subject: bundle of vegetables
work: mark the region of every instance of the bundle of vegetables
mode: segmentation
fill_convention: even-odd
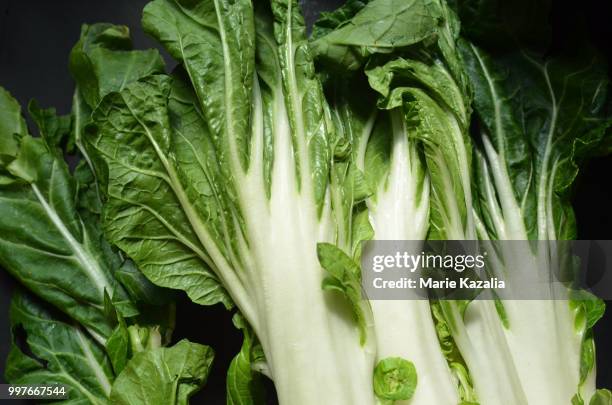
[[[350,91],[333,88],[342,78],[332,78],[332,93],[337,94],[340,125],[355,144],[355,159],[376,191],[367,200],[376,239],[451,239],[550,240],[575,238],[575,225],[567,191],[576,177],[579,164],[592,154],[604,153],[610,120],[606,108],[608,83],[605,69],[592,54],[572,61],[544,60],[523,50],[494,57],[459,37],[459,22],[445,2],[405,2],[384,26],[378,22],[394,4],[374,1],[366,3],[349,2],[345,7],[324,17],[315,28],[313,46],[324,66],[350,83]],[[585,294],[575,297],[554,295],[552,290],[540,301],[438,301],[429,303],[422,301],[372,301],[379,356],[402,356],[415,362],[419,384],[411,403],[455,403],[459,400],[478,403],[541,404],[579,403],[592,397],[595,402],[609,395],[607,391],[595,393],[592,325],[603,315],[604,303]],[[556,243],[534,243],[533,257],[517,259],[510,251],[499,256],[494,270],[519,283],[524,270],[550,272],[556,255]],[[361,102],[371,88],[378,96],[375,107]],[[360,90],[353,84],[359,76],[368,79]],[[443,349],[433,339],[436,329]],[[478,129],[470,134],[470,125]]]
[[[101,193],[82,141],[83,126],[90,116],[76,91],[73,115],[58,117],[53,109],[40,109],[35,101],[29,104],[29,114],[38,127],[39,137],[30,136],[18,104],[6,91],[0,88],[0,143],[1,147],[0,226],[4,234],[0,240],[0,262],[28,291],[17,291],[12,300],[10,315],[14,339],[4,375],[9,382],[22,385],[61,384],[69,387],[68,398],[72,403],[170,403],[177,400],[184,401],[204,384],[213,358],[212,348],[184,340],[168,348],[174,326],[175,312],[172,293],[150,283],[129,259],[104,238],[100,219]],[[129,80],[137,65],[162,68],[161,57],[154,51],[111,50],[100,47],[96,51],[104,51],[130,62],[113,71],[104,69],[116,79]],[[126,28],[107,25],[84,27],[81,43],[110,40],[122,47],[130,47]],[[77,146],[84,158],[71,174],[59,145],[64,145],[70,153]],[[106,82],[109,92],[121,84]],[[83,57],[76,46],[73,58]]]
[[[213,355],[210,348],[184,340],[168,348],[173,327],[173,290],[183,290],[195,304],[235,306],[234,324],[244,332],[243,347],[228,368],[227,404],[263,404],[262,374],[272,379],[280,404],[610,404],[611,392],[595,389],[593,325],[603,315],[603,302],[587,294],[550,295],[542,300],[368,300],[362,296],[360,260],[364,240],[413,240],[539,240],[524,258],[501,249],[491,268],[512,280],[513,269],[550,270],[558,256],[556,240],[575,239],[575,224],[568,193],[585,158],[609,150],[608,79],[598,58],[548,59],[525,50],[492,55],[478,47],[482,32],[469,25],[463,40],[456,11],[465,5],[436,0],[351,0],[334,12],[323,14],[309,38],[296,0],[154,0],[144,8],[142,26],[179,64],[168,74],[157,51],[132,51],[127,28],[106,24],[86,25],[70,56],[70,69],[76,83],[72,114],[61,118],[31,102],[28,112],[39,128],[40,137],[29,136],[18,105],[3,89],[0,93],[0,211],[0,263],[30,291],[15,296],[10,314],[16,342],[8,361],[6,377],[12,384],[61,383],[71,387],[72,401],[87,403],[183,403],[204,384]],[[82,158],[72,174],[62,154],[75,152]],[[18,340],[23,328],[27,351]]]

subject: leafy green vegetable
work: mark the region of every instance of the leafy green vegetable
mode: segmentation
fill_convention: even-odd
[[[348,302],[321,288],[324,276],[315,251],[318,242],[334,242],[336,228],[352,218],[341,215],[337,218],[328,196],[331,191],[329,176],[334,133],[327,106],[309,54],[303,21],[295,1],[273,1],[253,8],[247,1],[196,3],[184,1],[155,0],[144,9],[143,28],[159,40],[182,67],[171,77],[153,74],[104,97],[93,113],[94,123],[87,135],[88,146],[95,150],[97,176],[108,180],[104,193],[108,198],[102,219],[109,239],[124,251],[152,282],[167,287],[185,290],[194,301],[203,304],[230,303],[226,291],[248,321],[260,341],[281,402],[311,403],[322,396],[332,403],[368,403],[373,397],[371,378],[373,355],[361,345]],[[313,361],[319,365],[316,373],[303,375]],[[335,342],[343,342],[340,350]]]
[[[353,261],[354,260],[336,246],[328,243],[319,243],[317,246],[317,254],[322,267],[330,274],[323,279],[322,288],[327,290],[340,292],[349,302],[355,318],[360,330],[360,343],[365,344],[367,337],[368,322],[366,315],[370,309],[363,308],[364,304],[361,295],[361,271],[358,264]]]
[[[42,109],[34,99],[28,104],[28,112],[38,127],[40,136],[45,139],[50,146],[55,146],[60,147],[63,141],[68,138],[68,145],[64,146],[67,152],[71,152],[74,148],[72,141],[69,137],[71,126],[71,116],[67,115],[58,117],[54,108]]]
[[[69,388],[67,394],[72,401],[95,404],[107,404],[113,379],[113,374],[111,365],[102,348],[84,329],[62,320],[55,311],[45,309],[44,305],[24,294],[16,293],[13,297],[10,310],[11,324],[14,331],[22,327],[26,337],[25,343],[32,353],[22,351],[21,346],[14,341],[8,358],[5,376],[10,383],[19,385],[62,384]]]
[[[397,400],[406,400],[412,397],[417,384],[417,375],[413,364],[404,359],[398,358],[387,358],[378,362],[374,371],[374,389],[376,394],[382,401],[382,403],[392,403]]]
[[[120,90],[132,80],[155,73],[162,73],[164,69],[164,63],[158,51],[153,49],[144,51],[132,50],[132,46],[128,27],[109,24],[97,24],[91,25],[83,24],[80,39],[73,48],[70,54],[69,68],[78,86],[78,90],[88,105],[92,108],[96,106],[107,93]]]
[[[157,348],[136,354],[117,378],[112,388],[110,399],[112,404],[150,404],[154,403],[173,404],[187,404],[190,396],[204,385],[212,363],[213,353],[209,347],[182,340],[172,347],[168,348]]]
[[[106,233],[111,241],[129,255],[148,278],[165,287],[185,289],[195,303],[212,304],[222,301],[230,305],[225,293],[207,267],[209,259],[200,246],[194,231],[189,225],[188,213],[183,214],[181,203],[186,191],[179,183],[179,174],[168,165],[171,158],[169,149],[171,130],[167,108],[170,85],[169,77],[153,76],[130,85],[121,93],[110,93],[94,112],[95,136],[111,134],[115,139],[100,138],[90,145],[105,163],[107,173],[103,173],[102,178],[108,178],[109,186],[104,192],[108,199],[103,212]],[[130,128],[129,132],[118,132],[114,129],[118,124],[125,129]],[[135,112],[147,116],[145,122],[138,116],[131,115]],[[181,134],[199,134],[193,128],[188,133],[186,128]],[[116,138],[121,139],[122,147],[117,151]],[[147,153],[143,153],[142,147],[151,148]],[[169,265],[173,266],[171,272],[166,271]],[[186,149],[184,153],[191,153],[193,149]],[[174,197],[175,188],[179,194]]]
[[[593,396],[591,398],[589,405],[608,405],[612,403],[612,394],[609,390],[605,389],[600,389],[602,390],[597,390]]]
[[[264,404],[264,393],[260,373],[256,371],[257,362],[261,360],[261,347],[257,341],[255,336],[243,317],[236,313],[233,318],[234,325],[243,331],[244,338],[242,346],[240,351],[232,361],[228,369],[226,386],[227,388],[227,405],[253,405]]]
[[[111,363],[116,374],[120,373],[126,367],[130,352],[130,337],[127,326],[123,319],[119,317],[119,321],[106,343],[106,349]]]
[[[23,293],[16,293],[13,298],[11,306],[11,323],[14,333],[14,340],[8,360],[5,376],[12,384],[22,385],[61,384],[68,388],[67,393],[70,403],[107,404],[137,404],[166,403],[187,404],[189,397],[204,385],[214,354],[209,347],[184,340],[169,348],[153,347],[137,353],[118,369],[116,361],[111,368],[111,360],[116,359],[112,347],[119,347],[119,334],[112,335],[107,346],[108,357],[103,348],[82,328],[66,319],[55,310],[47,310],[43,303]],[[24,341],[20,343],[21,329],[25,334]]]
[[[204,384],[213,354],[208,347],[183,341],[172,348],[160,347],[169,343],[174,324],[174,305],[170,294],[149,282],[132,263],[105,240],[100,224],[101,202],[99,179],[91,171],[92,161],[82,141],[84,122],[90,121],[91,109],[81,101],[79,89],[75,94],[75,105],[72,116],[57,117],[54,109],[42,109],[33,101],[28,108],[41,137],[35,139],[28,134],[18,105],[6,91],[0,88],[0,109],[4,118],[0,140],[4,152],[0,170],[4,180],[0,188],[0,209],[5,211],[0,227],[8,235],[0,241],[0,263],[26,287],[46,302],[20,293],[13,298],[11,317],[14,342],[6,367],[6,379],[13,384],[43,384],[56,383],[68,386],[70,403],[110,404],[127,399],[130,404],[149,403],[148,394],[140,395],[141,381],[134,381],[129,373],[137,374],[143,368],[148,358],[156,358],[156,363],[170,371],[157,377],[154,383],[171,387],[168,392],[154,392],[171,397],[166,402],[186,403],[189,396]],[[94,64],[98,78],[96,91],[102,92],[121,87],[142,73],[136,64],[143,55],[156,55],[161,62],[158,53],[121,50],[120,60],[124,56],[136,66],[114,65],[109,60],[114,54],[108,53]],[[75,142],[84,159],[72,175],[61,153],[71,152]],[[103,26],[105,35],[124,34],[123,30],[111,25],[95,25],[94,31]],[[171,368],[183,365],[185,369],[179,382]],[[186,365],[179,362],[181,353],[192,363]],[[168,360],[163,353],[167,350],[171,353]],[[86,80],[82,69],[80,79]]]
[[[554,2],[550,0],[517,0],[510,2],[495,0],[453,0],[456,9],[462,23],[462,36],[479,45],[493,51],[514,51],[518,46],[543,50],[550,46],[552,29],[549,23]]]
[[[351,134],[355,161],[374,193],[366,201],[376,239],[422,240],[428,235],[432,238],[463,238],[473,233],[471,224],[470,183],[471,179],[468,132],[471,94],[464,74],[459,68],[459,56],[455,48],[458,26],[454,14],[441,2],[409,2],[411,8],[427,12],[407,14],[415,23],[398,25],[402,38],[413,38],[414,42],[398,45],[391,49],[360,48],[361,41],[372,41],[367,30],[361,32],[361,39],[343,43],[346,54],[362,49],[362,57],[355,64],[338,62],[347,72],[336,72],[340,77],[329,81],[348,80],[353,83],[350,89],[340,89],[333,106],[342,128]],[[456,382],[437,341],[436,330],[428,301],[414,299],[409,301],[371,301],[378,344],[378,359],[398,356],[411,360],[415,365],[420,381],[412,403],[457,403],[459,399]],[[373,0],[350,19],[348,8],[335,14],[338,29],[314,40],[315,50],[324,65],[341,53],[340,43],[332,49],[318,45],[364,20],[374,21],[382,15],[386,17],[381,25],[396,23],[395,13],[390,13],[387,2]],[[357,86],[363,73],[356,73],[348,79],[342,76],[364,64],[368,83]],[[321,23],[328,29],[333,19],[326,16]],[[378,101],[361,105],[361,100],[377,100],[372,90],[379,94]],[[471,398],[470,388],[464,388],[464,398]],[[459,196],[464,197],[466,188],[468,194],[461,206]]]
[[[479,156],[478,172],[480,217],[478,227],[479,236],[484,239],[542,240],[571,239],[576,236],[574,216],[568,198],[568,192],[578,173],[578,167],[589,155],[597,152],[612,122],[605,112],[608,82],[604,70],[594,57],[578,63],[566,60],[543,60],[539,57],[525,52],[494,59],[473,45],[468,45],[462,50],[475,90],[475,106],[481,122],[483,151]],[[507,321],[506,339],[528,401],[542,403],[569,402],[578,391],[580,397],[589,398],[595,390],[594,381],[589,375],[594,365],[594,349],[590,329],[604,308],[595,300],[581,302],[586,297],[571,297],[567,293],[560,296],[551,288],[548,301],[501,301]],[[509,249],[500,252],[498,260],[506,265],[496,270],[508,274],[510,282],[523,278],[526,271],[546,275],[558,268],[564,245],[539,242],[532,257],[516,257]],[[566,353],[561,359],[552,353]]]
[[[490,78],[475,72],[473,57],[466,50],[474,47],[458,39],[458,21],[452,11],[441,2],[427,2],[427,13],[415,13],[412,18],[436,15],[439,23],[430,25],[437,37],[417,40],[408,48],[378,49],[376,39],[368,37],[376,30],[359,31],[359,40],[349,34],[363,21],[380,21],[380,27],[400,21],[398,7],[392,17],[378,19],[390,10],[385,2],[373,0],[366,5],[352,2],[335,12],[324,16],[314,32],[313,48],[324,69],[331,63],[336,80],[346,80],[351,71],[364,67],[370,86],[380,94],[378,108],[392,111],[390,121],[362,112],[365,108],[353,107],[353,116],[345,114],[346,102],[337,103],[341,119],[352,122],[342,128],[360,128],[363,133],[353,139],[360,168],[366,175],[390,190],[400,185],[400,179],[418,179],[419,147],[423,151],[431,193],[428,239],[530,239],[535,229],[538,239],[563,239],[573,237],[573,217],[563,195],[577,174],[577,163],[600,145],[610,122],[600,116],[606,99],[605,85],[595,63],[573,75],[567,61],[540,63],[528,54],[531,64],[505,56],[506,66],[514,70],[511,75],[496,73],[494,79],[512,88],[490,103],[487,84]],[[462,399],[472,401],[474,397],[463,383],[471,380],[478,398],[487,403],[501,397],[520,404],[533,395],[544,374],[535,379],[512,364],[520,350],[525,362],[530,361],[526,350],[527,340],[514,347],[511,314],[503,303],[485,302],[440,302],[437,321],[453,338],[444,344],[457,345],[461,355],[450,362],[460,382]],[[510,137],[498,141],[508,146],[508,153],[486,167],[478,151],[475,178],[472,167],[472,146],[469,134],[473,84],[475,91],[475,106],[485,125],[510,127]],[[393,212],[392,204],[380,210],[393,219],[385,224],[383,216],[376,218],[382,191],[370,197],[368,206],[376,237],[386,239],[417,239],[423,215],[418,215],[417,205],[403,206],[400,212]],[[411,169],[403,168],[395,178],[381,162],[381,157],[399,151],[397,138],[409,144]],[[513,220],[507,212],[511,206],[505,196],[523,195],[519,200],[528,231],[521,231],[522,221]],[[380,341],[385,334],[386,322],[381,314],[389,313],[392,305],[372,303]],[[593,360],[592,339],[586,333],[582,347],[582,369],[590,370]],[[415,33],[427,24],[404,25],[403,38],[420,38]],[[571,395],[562,399],[540,389],[539,403],[545,400],[559,403],[570,399]],[[392,200],[396,207],[401,198],[424,188],[414,187],[397,192]],[[506,104],[529,104],[516,114],[504,111]],[[540,373],[553,368],[560,373],[571,368],[547,364],[537,368]],[[414,355],[401,355],[414,360],[418,371],[428,368]],[[499,183],[506,171],[512,171],[510,187]],[[567,143],[563,138],[581,132],[580,141]],[[412,225],[402,230],[403,217],[412,219]],[[573,148],[571,159],[557,157],[567,153],[567,146]],[[550,171],[561,172],[555,180],[548,180]],[[574,109],[588,111],[584,119],[575,113]],[[464,378],[463,360],[472,376]],[[411,133],[408,142],[402,140],[401,133]],[[557,130],[560,135],[553,141],[547,141]],[[523,139],[512,132],[528,132]],[[573,392],[572,384],[558,383]],[[489,143],[486,137],[482,142],[486,151]],[[580,385],[587,379],[587,373],[583,372]],[[379,350],[391,344],[379,342]],[[352,91],[351,97],[365,92]],[[555,319],[549,314],[544,316],[549,321]],[[568,335],[563,344],[573,341]],[[492,233],[483,232],[483,228],[492,229]],[[509,324],[511,333],[502,328]],[[544,195],[553,191],[552,198]]]
[[[494,247],[493,240],[515,241],[490,250],[487,266],[515,289],[528,277],[545,276],[561,268],[571,277],[577,265],[561,241],[576,238],[576,224],[569,197],[581,165],[592,156],[612,151],[607,69],[585,46],[561,57],[532,53],[548,45],[550,28],[543,20],[552,5],[548,0],[513,4],[492,0],[349,0],[340,9],[322,14],[309,39],[297,0],[152,0],[143,11],[142,26],[179,64],[169,75],[157,50],[132,50],[128,27],[106,24],[83,25],[80,38],[70,53],[69,68],[76,83],[71,113],[65,116],[31,101],[27,109],[40,137],[31,137],[17,101],[0,87],[0,264],[29,291],[16,293],[11,308],[12,346],[5,374],[11,384],[67,384],[71,403],[116,404],[183,404],[206,383],[214,352],[209,347],[183,340],[168,348],[175,321],[174,290],[184,291],[195,304],[237,307],[233,322],[243,335],[243,345],[229,366],[226,384],[228,404],[257,405],[265,403],[262,374],[273,380],[281,405],[463,404],[611,404],[610,390],[595,390],[594,324],[604,315],[604,302],[586,292],[550,288],[546,300],[518,301],[500,289],[493,300],[424,300],[422,288],[409,300],[367,300],[362,291],[360,262],[364,240],[410,240],[418,250],[426,239],[478,240],[483,247]],[[63,154],[77,154],[80,161],[71,172]],[[517,7],[530,9],[520,15],[512,12]]]
[[[103,238],[98,221],[80,216],[75,202],[77,189],[75,183],[58,151],[46,142],[46,138],[33,138],[25,133],[5,133],[0,134],[1,142],[11,148],[13,153],[12,160],[6,155],[2,167],[6,181],[0,188],[0,210],[4,212],[0,220],[0,228],[6,233],[0,242],[0,263],[22,283],[41,297],[66,313],[83,325],[102,345],[113,329],[104,312],[104,298],[107,293],[118,311],[125,317],[135,316],[138,312],[120,284],[113,278],[113,273],[120,265],[120,261]],[[14,116],[19,117],[19,106],[6,95],[6,105],[13,110]]]
[[[347,70],[355,70],[362,66],[364,62],[370,55],[378,53],[390,53],[396,50],[418,43],[435,41],[439,23],[442,17],[436,0],[410,0],[406,1],[394,0],[367,1],[363,6],[356,2],[340,12],[336,12],[330,22],[330,16],[318,24],[319,27],[337,24],[333,30],[327,31],[316,30],[317,37],[313,44],[313,52],[317,53],[323,62],[338,65]]]

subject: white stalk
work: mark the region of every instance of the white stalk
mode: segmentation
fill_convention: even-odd
[[[377,342],[377,361],[389,357],[401,357],[413,362],[417,371],[418,383],[413,397],[407,401],[397,401],[396,404],[430,405],[429,404],[456,405],[459,401],[455,382],[439,344],[428,300],[374,300],[370,301],[374,319]],[[393,137],[390,170],[387,180],[382,182],[376,194],[376,202],[371,199],[367,202],[370,210],[370,219],[375,231],[375,240],[424,240],[427,233],[429,182],[417,173],[421,170],[415,146],[409,139],[405,123],[400,111],[393,111],[392,116]],[[419,185],[421,181],[425,183],[419,192]]]
[[[526,399],[521,385],[521,381],[516,373],[511,353],[506,343],[499,316],[492,300],[474,300],[468,306],[462,320],[456,319],[460,326],[453,336],[468,367],[479,403],[483,405],[525,405],[529,403]]]
[[[487,138],[483,137],[484,146],[493,177],[496,191],[501,207],[501,213],[507,233],[498,232],[500,239],[516,240],[502,246],[499,261],[504,263],[503,269],[499,266],[495,271],[504,272],[509,291],[517,291],[527,283],[539,284],[541,298],[537,300],[517,300],[510,296],[502,296],[504,308],[510,328],[504,328],[505,337],[528,403],[547,405],[570,403],[578,388],[580,377],[580,352],[582,335],[574,329],[575,316],[569,306],[569,298],[565,289],[555,285],[543,284],[550,280],[558,265],[556,243],[543,240],[536,242],[535,251],[527,246],[528,235],[524,227],[521,210],[513,192],[509,177],[505,166]],[[550,200],[553,192],[549,187],[538,187],[538,192],[546,194],[538,198],[538,219],[554,229],[551,219],[541,220],[540,215],[551,216]],[[594,378],[589,378],[583,386],[583,396],[587,401],[595,390]]]
[[[335,224],[332,218],[329,197],[325,203],[322,215],[318,215],[309,175],[302,175],[300,189],[298,185],[295,155],[306,157],[300,160],[302,170],[308,163],[307,155],[294,150],[306,146],[292,144],[291,131],[281,90],[277,88],[274,129],[274,161],[270,200],[263,194],[263,168],[261,131],[255,130],[252,142],[252,158],[249,170],[240,181],[239,196],[246,227],[248,244],[243,255],[245,285],[249,286],[255,309],[249,320],[262,344],[270,374],[274,381],[280,404],[293,405],[331,404],[344,405],[374,405],[372,378],[374,350],[371,346],[361,347],[359,340],[359,333],[344,298],[322,290],[322,282],[325,274],[319,263],[317,253],[317,242],[334,242]]]
[[[478,401],[483,405],[522,405],[527,403],[512,356],[504,335],[504,329],[492,299],[484,299],[471,301],[462,315],[456,302],[450,301],[442,302],[450,322],[454,340],[468,368]],[[460,240],[474,240],[478,221],[473,220],[471,210],[465,220],[449,221],[446,231],[446,238]],[[503,221],[503,210],[498,206],[493,194],[493,185],[490,181],[485,184],[485,194],[491,206],[490,211],[499,234],[505,235],[516,231],[518,227]],[[465,179],[463,185],[468,211],[472,208],[471,187]],[[447,189],[452,190],[450,183]],[[508,206],[502,203],[503,209]],[[459,214],[453,214],[451,218]]]

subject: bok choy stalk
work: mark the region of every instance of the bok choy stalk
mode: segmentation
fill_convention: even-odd
[[[408,109],[404,109],[401,92],[395,94],[392,101],[379,103],[379,108],[389,111],[376,113],[375,103],[367,82],[357,91],[360,74],[330,80],[335,93],[339,93],[333,106],[334,115],[340,123],[339,127],[349,134],[352,140],[356,164],[364,173],[373,192],[367,200],[370,221],[374,229],[374,238],[394,240],[425,240],[429,226],[429,182],[421,162],[420,149]],[[413,45],[424,39],[431,39],[437,28],[441,10],[433,5],[427,6],[421,2],[409,2],[400,11],[394,10],[394,14],[401,16],[396,20],[390,19],[386,31],[372,33],[365,27],[378,21],[381,15],[386,15],[392,5],[385,2],[371,2],[367,7],[358,2],[350,2],[336,12],[327,14],[314,26],[313,43],[319,62],[335,69],[357,69],[368,53],[390,52],[394,48],[371,50],[387,43],[397,47]],[[370,301],[375,325],[378,359],[396,355],[414,362],[418,378],[418,384],[410,403],[441,403],[456,404],[459,400],[455,382],[437,340],[436,331],[428,301],[415,299],[408,301]],[[379,67],[371,76],[371,82],[384,79],[385,73]],[[353,35],[355,44],[373,44],[368,47],[349,47],[353,43],[344,39]],[[337,88],[335,82],[351,82],[350,90]],[[402,44],[392,41],[401,32]],[[357,59],[347,65],[346,60],[353,57]]]
[[[414,1],[398,4],[374,0],[360,7],[355,3],[325,17],[321,30],[315,30],[314,49],[321,53],[319,59],[324,66],[353,70],[364,62],[370,86],[380,94],[378,108],[390,111],[392,125],[381,129],[379,137],[391,145],[391,168],[388,175],[374,166],[386,154],[375,148],[377,129],[373,131],[372,147],[373,165],[366,160],[363,170],[373,178],[381,180],[382,186],[370,200],[370,217],[378,239],[446,239],[476,239],[472,209],[472,147],[469,136],[472,91],[458,49],[459,21],[443,1]],[[412,402],[428,403],[434,397],[438,403],[456,403],[459,397],[466,401],[480,400],[484,403],[497,403],[501,397],[508,403],[524,403],[518,379],[505,346],[499,347],[498,340],[503,334],[492,302],[475,302],[468,311],[478,307],[474,320],[464,318],[465,302],[434,302],[435,328],[429,305],[417,300],[402,302],[372,302],[380,352],[400,351],[415,363],[420,382]],[[452,379],[435,336],[436,328],[456,380]],[[428,175],[424,181],[417,150],[422,150]],[[402,313],[406,323],[396,328],[397,319],[388,315]],[[413,21],[409,24],[400,25],[404,11]],[[414,42],[403,44],[392,39],[398,36],[405,39],[412,38]],[[398,155],[404,149],[404,167],[398,166]],[[360,33],[359,40],[348,41],[349,33]],[[371,23],[382,28],[380,32],[367,28]],[[335,22],[340,27],[335,31],[328,31]],[[431,197],[426,189],[429,182],[431,190]],[[427,202],[428,198],[430,208],[428,217]],[[350,10],[358,12],[351,17]]]
[[[372,92],[364,79],[360,87],[358,77],[352,77],[344,83],[351,82],[350,91],[347,85],[338,85],[339,80],[330,80],[329,91],[333,109],[333,116],[338,123],[337,127],[347,138],[352,139],[355,165],[363,171],[368,188],[373,191],[366,200],[366,211],[360,216],[367,216],[373,227],[372,237],[383,240],[424,240],[428,229],[429,197],[428,181],[420,158],[416,140],[410,136],[402,108],[396,108],[388,113],[384,111],[377,112]],[[381,360],[390,357],[399,357],[410,360],[416,367],[418,383],[410,403],[429,403],[434,398],[437,403],[458,403],[458,396],[454,381],[439,344],[428,301],[415,299],[400,301],[370,301],[377,341],[377,358]],[[421,342],[408,346],[406,342]]]
[[[416,139],[412,137],[407,118],[408,113],[399,105],[387,113],[381,112],[371,135],[360,140],[360,155],[358,161],[376,191],[367,201],[371,223],[374,228],[374,237],[380,240],[424,240],[427,234],[429,217],[429,180],[425,173]],[[455,382],[439,345],[428,300],[419,299],[415,296],[405,301],[370,301],[374,318],[379,358],[398,356],[409,360],[415,364],[419,382],[411,403],[417,404],[430,402],[455,404],[459,400]],[[405,342],[415,342],[409,345]]]
[[[107,200],[102,218],[107,237],[137,263],[147,277],[160,286],[185,290],[193,301],[200,304],[235,303],[257,336],[265,354],[265,363],[260,361],[257,368],[273,379],[281,404],[370,404],[374,402],[372,382],[373,354],[370,338],[362,346],[350,306],[340,294],[321,289],[325,274],[317,258],[317,242],[335,242],[337,224],[330,198],[329,167],[334,133],[326,103],[312,65],[303,21],[295,1],[258,2],[255,10],[249,1],[214,1],[200,2],[156,0],[144,8],[143,25],[181,65],[172,76],[151,75],[105,96],[93,112],[94,123],[86,132],[88,147],[95,151],[94,165],[99,178],[108,179],[103,190]]]
[[[351,2],[335,12],[326,14],[316,24],[313,33],[313,44],[319,63],[334,70],[348,70],[344,77],[329,81],[336,96],[333,111],[342,129],[352,137],[355,163],[364,173],[373,192],[367,200],[370,221],[374,229],[374,238],[381,240],[424,240],[429,230],[429,182],[421,155],[421,138],[428,134],[415,124],[418,119],[414,103],[403,103],[406,90],[403,86],[390,94],[391,81],[397,82],[424,81],[425,85],[435,83],[429,75],[429,61],[400,59],[384,64],[385,58],[369,58],[371,54],[388,53],[407,54],[406,46],[426,50],[434,40],[440,25],[446,31],[455,20],[439,23],[444,11],[443,4],[412,1],[401,5],[383,1],[373,1],[366,5],[359,2]],[[429,302],[415,298],[407,301],[370,301],[375,325],[378,359],[396,355],[414,362],[418,378],[417,388],[409,403],[416,404],[455,404],[459,402],[456,380],[452,375],[438,341]],[[463,127],[469,119],[469,97],[467,103],[441,62],[433,70],[436,77],[453,92],[435,94],[444,98],[448,93],[452,105],[462,111]],[[368,81],[357,91],[359,79],[363,74],[346,75],[368,61]],[[377,114],[370,86],[384,94],[385,98],[379,101]],[[440,151],[435,141],[427,143],[434,154]],[[342,81],[351,82],[350,91],[335,84]],[[382,30],[367,29],[371,26],[379,26]],[[401,78],[402,68],[408,73]],[[462,143],[463,134],[458,133]]]
[[[575,239],[576,233],[574,215],[567,195],[578,173],[578,167],[588,156],[603,152],[600,147],[608,135],[612,122],[605,110],[609,85],[604,68],[594,55],[577,58],[578,63],[567,60],[544,60],[536,55],[524,52],[493,58],[473,45],[466,45],[462,50],[475,92],[475,105],[479,118],[482,147],[478,156],[477,173],[479,197],[478,233],[481,239],[537,241],[522,249],[523,255],[512,254],[517,244],[501,245],[493,271],[515,284],[538,275],[542,279],[549,279],[557,272],[566,253],[555,240]],[[501,302],[499,322],[504,324],[504,334],[528,403],[548,404],[588,402],[595,392],[594,344],[591,327],[603,315],[604,303],[592,296],[556,289],[550,284],[540,300],[513,300],[500,291]]]

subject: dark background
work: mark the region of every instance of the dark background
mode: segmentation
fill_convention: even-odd
[[[14,95],[23,106],[33,97],[44,107],[55,106],[61,114],[69,113],[73,86],[67,67],[68,53],[78,38],[81,23],[108,22],[130,26],[135,48],[155,47],[155,43],[143,33],[140,27],[140,13],[147,0],[107,0],[103,1],[81,0],[0,0],[0,84]],[[177,305],[177,327],[174,335],[212,346],[217,354],[207,386],[193,399],[210,404],[225,404],[225,372],[231,359],[240,349],[241,335],[232,325],[230,317],[221,306],[205,308],[193,304],[183,297]],[[573,197],[579,229],[579,239],[612,239],[612,193],[610,178],[612,166],[612,158],[600,158],[590,162],[583,172]],[[580,1],[580,6],[569,0],[553,0],[554,5],[552,15],[553,37],[557,45],[569,40],[577,28],[578,15],[583,12],[590,42],[611,60],[611,49],[608,43],[612,37],[612,25],[609,21],[612,16],[606,6],[607,0]],[[612,388],[612,365],[610,361],[612,352],[612,310],[594,327],[597,343],[598,387]],[[4,364],[10,345],[8,309],[11,294],[16,284],[5,272],[0,270],[0,383],[4,383],[3,376]],[[307,20],[312,22],[319,11],[333,9],[343,0],[303,0]],[[166,58],[170,68],[172,62]]]

